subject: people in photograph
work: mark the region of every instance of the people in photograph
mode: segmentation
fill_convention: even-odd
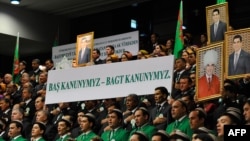
[[[90,62],[91,56],[91,49],[87,46],[88,44],[88,39],[85,37],[83,37],[80,42],[78,52],[78,64],[84,64]]]
[[[212,17],[213,21],[212,25],[210,25],[210,38],[211,42],[215,42],[224,40],[224,34],[227,30],[227,24],[224,22],[220,20],[220,13],[219,9],[214,9],[212,13]]]
[[[203,76],[199,78],[198,83],[198,98],[202,98],[216,94],[219,94],[220,92],[220,82],[219,77],[215,74],[215,70],[218,60],[219,57],[217,52],[214,50],[209,50],[207,51],[206,51],[203,58],[204,70],[205,72]]]
[[[229,75],[236,75],[250,73],[250,64],[249,66],[250,60],[250,53],[249,53],[241,48],[243,48],[242,41],[242,36],[240,35],[235,35],[233,38],[233,54],[232,52],[229,56],[228,76]]]
[[[100,53],[101,54],[99,49],[93,49],[92,56],[93,61],[95,65],[104,64],[104,59],[103,61],[100,57]]]

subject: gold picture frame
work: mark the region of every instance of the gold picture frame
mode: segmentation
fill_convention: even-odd
[[[223,55],[224,42],[216,42],[218,43],[211,44],[207,46],[205,47],[207,48],[199,48],[197,51],[197,59],[196,70],[197,68],[196,75],[197,79],[196,80],[196,95],[195,95],[198,102],[205,101],[221,97],[221,92],[223,84],[223,77],[224,73],[223,66],[224,66]]]
[[[206,8],[206,18],[207,32],[208,44],[213,43],[219,42],[224,40],[224,34],[229,28],[229,19],[228,8],[228,4],[226,1],[225,3],[208,6]],[[219,19],[220,22],[217,24],[219,24],[217,29],[219,30],[216,30],[217,35],[214,34],[214,23],[213,18],[218,19]],[[216,14],[212,14],[216,12],[218,13]]]
[[[250,43],[250,28],[245,28],[243,29],[235,30],[226,32],[225,35],[225,63],[226,61],[225,68],[225,75],[228,79],[232,79],[244,77],[245,75],[250,73],[250,47],[249,49]],[[241,47],[240,55],[239,53],[238,57],[235,56],[235,51],[239,50]],[[235,58],[238,58],[237,61]]]
[[[85,66],[88,64],[86,63],[92,62],[92,53],[94,45],[94,32],[90,32],[88,33],[77,35],[76,50],[76,63],[77,67],[80,67]]]

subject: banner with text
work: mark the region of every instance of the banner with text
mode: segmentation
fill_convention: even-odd
[[[46,98],[45,103],[48,104],[63,102],[83,101],[86,100],[103,99],[117,97],[124,97],[129,94],[134,93],[138,95],[153,94],[156,87],[160,86],[164,86],[171,92],[174,58],[173,54],[172,56],[157,57],[148,59],[138,60],[116,63],[97,65],[75,68],[66,69],[49,71],[46,92]]]
[[[113,45],[115,49],[115,53],[120,57],[125,50],[130,52],[134,55],[138,55],[137,54],[139,50],[139,32],[137,31],[133,31],[135,32],[132,32],[116,35],[100,38],[94,40],[94,48],[99,49],[101,54],[100,57],[101,59],[105,59],[106,57],[106,55],[105,50],[107,45]]]
[[[137,55],[137,53],[139,50],[139,32],[137,31],[133,31],[135,32],[130,32],[106,37],[94,39],[94,48],[99,49],[101,54],[100,58],[104,60],[106,56],[105,49],[107,45],[113,45],[115,48],[115,52],[119,57],[122,55],[123,51],[130,51],[133,55]],[[69,44],[53,47],[52,50],[52,60],[53,60],[55,64],[61,61],[64,56],[65,56],[70,60],[72,60],[75,56],[76,44],[74,43],[70,44]]]

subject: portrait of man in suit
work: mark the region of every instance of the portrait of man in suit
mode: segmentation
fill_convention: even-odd
[[[221,41],[224,40],[224,34],[227,30],[227,24],[220,19],[220,10],[218,9],[214,9],[212,12],[212,18],[213,22],[210,26],[210,40],[211,44],[213,42]]]
[[[77,45],[79,45],[78,52],[78,65],[81,64],[85,64],[89,62],[90,62],[91,58],[91,50],[88,46],[88,43],[89,41],[87,37],[82,37],[80,40],[79,44]]]
[[[215,70],[216,66],[218,63],[218,59],[219,57],[217,51],[216,51],[213,49],[209,50],[208,50],[204,53],[203,60],[204,64],[203,62],[204,75],[199,78],[198,83],[198,98],[202,98],[210,96],[215,94],[219,94],[220,92],[220,82],[219,77],[215,74]]]
[[[238,34],[233,37],[233,43],[232,48],[233,46],[233,51],[229,56],[228,74],[229,75],[238,75],[243,74],[250,73],[250,53],[246,52],[248,51],[243,50],[242,36]]]

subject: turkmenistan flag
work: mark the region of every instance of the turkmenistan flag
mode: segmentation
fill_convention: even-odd
[[[13,68],[12,74],[13,76],[19,73],[19,31],[17,35],[16,45],[14,53]]]
[[[223,3],[227,1],[225,0],[217,0],[217,4]]]
[[[181,56],[181,52],[184,46],[183,37],[183,33],[182,29],[183,23],[183,7],[182,0],[181,0],[180,5],[178,16],[178,19],[176,29],[175,41],[174,50],[174,54],[175,58],[179,58]]]

